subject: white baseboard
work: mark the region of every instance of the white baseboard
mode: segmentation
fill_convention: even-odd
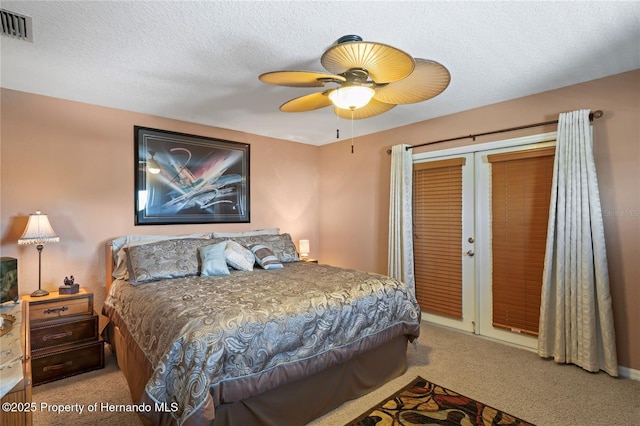
[[[618,368],[619,376],[624,378],[628,378],[633,380],[640,381],[640,370],[637,370],[625,367],[619,366]]]

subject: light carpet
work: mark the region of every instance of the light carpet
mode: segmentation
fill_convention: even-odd
[[[344,425],[404,386],[418,375],[433,382],[538,425],[545,426],[637,425],[640,418],[640,381],[611,377],[604,373],[589,373],[573,365],[561,365],[540,358],[533,352],[469,334],[423,322],[418,345],[408,347],[408,369],[406,373],[364,396],[346,403],[322,417],[311,422],[309,426],[329,426]],[[131,404],[128,386],[113,356],[106,350],[106,368],[33,388],[33,401],[38,403],[87,405],[102,402],[114,404]],[[86,407],[84,413],[57,413],[37,410],[34,414],[34,425],[64,425],[69,426],[92,425],[111,425],[134,426],[141,424],[136,414],[123,412],[105,412],[87,413]]]

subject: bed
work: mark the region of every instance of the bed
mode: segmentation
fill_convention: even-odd
[[[126,236],[110,241],[107,250],[107,296],[102,312],[111,320],[102,334],[112,348],[129,385],[133,400],[144,424],[175,425],[303,425],[349,400],[369,392],[405,372],[407,344],[419,336],[420,310],[415,298],[403,283],[383,275],[300,261],[290,235],[272,233],[268,234],[231,235],[203,234],[184,236]]]

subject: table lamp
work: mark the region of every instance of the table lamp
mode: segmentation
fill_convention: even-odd
[[[305,260],[307,259],[309,255],[310,247],[309,240],[299,240],[299,247],[300,255],[301,259]]]
[[[45,243],[59,242],[60,239],[52,228],[46,214],[41,213],[38,209],[35,214],[30,214],[26,229],[18,241],[19,245],[36,244],[39,258],[38,281],[38,289],[31,294],[32,297],[39,297],[48,295],[49,292],[41,288],[41,254]]]

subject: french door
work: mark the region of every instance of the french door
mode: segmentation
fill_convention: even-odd
[[[474,179],[474,153],[440,157],[414,164],[413,180],[414,184],[413,221],[415,278],[416,282],[416,295],[425,320],[472,332],[475,332],[476,310],[474,281],[475,269],[474,254],[475,256],[474,189],[472,183]]]
[[[414,156],[414,243],[416,292],[425,320],[531,348],[537,345],[537,325],[539,309],[539,292],[543,260],[553,160],[554,133],[477,146],[475,152],[465,152],[461,149]]]

